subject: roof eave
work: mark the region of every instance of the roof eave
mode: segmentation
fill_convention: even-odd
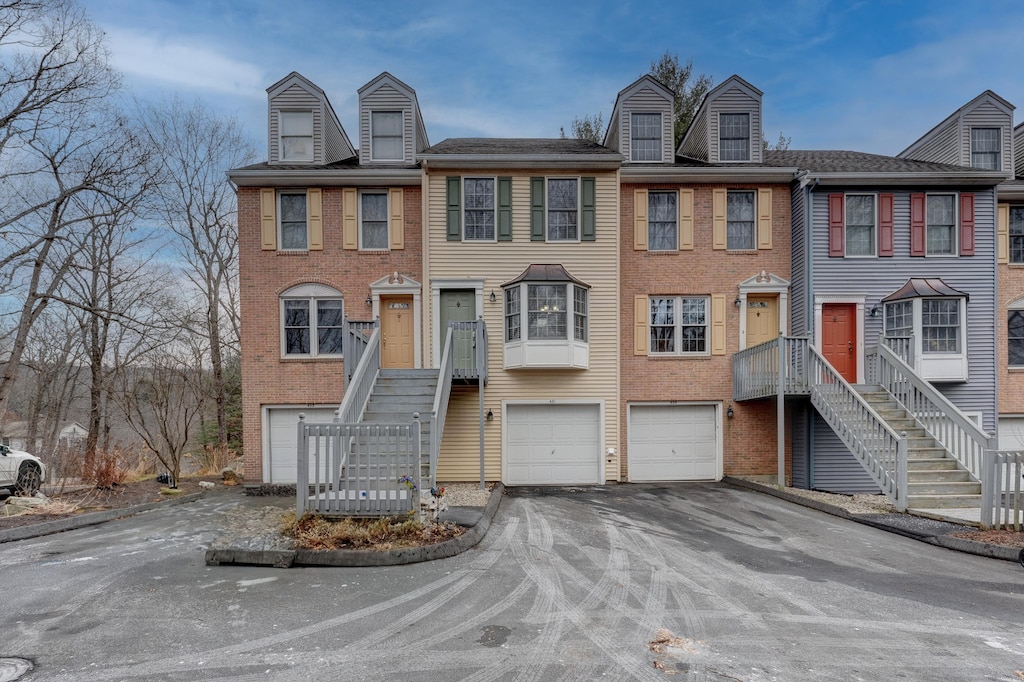
[[[677,182],[681,181],[692,182],[780,182],[787,183],[793,181],[799,169],[795,167],[688,167],[675,166],[650,167],[623,166],[621,170],[622,181],[645,182]]]
[[[316,169],[301,170],[289,169],[232,170],[227,172],[227,177],[239,187],[267,186],[282,187],[330,186],[417,186],[421,184],[422,172],[418,167],[411,169],[338,169],[334,170]]]
[[[588,154],[528,155],[505,156],[482,154],[422,154],[415,157],[426,168],[440,169],[455,168],[490,169],[515,169],[542,168],[561,169],[573,167],[583,167],[604,170],[616,170],[622,166],[622,156],[615,155],[610,158],[607,154]]]
[[[852,172],[816,172],[812,170],[809,174],[810,179],[819,185],[832,186],[838,185],[851,186],[876,186],[883,185],[906,186],[917,186],[933,184],[946,184],[964,186],[995,186],[1007,179],[1004,173],[966,174],[939,172],[884,172],[874,173]]]

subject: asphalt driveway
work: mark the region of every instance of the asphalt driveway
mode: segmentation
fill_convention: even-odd
[[[1016,671],[1024,671],[1024,570],[1012,563],[952,552],[728,485],[625,485],[570,491],[513,491],[505,499],[485,539],[474,549],[450,559],[395,567],[282,569],[203,565],[204,550],[217,533],[217,516],[238,499],[222,495],[104,525],[0,546],[0,656],[29,658],[37,667],[21,679],[70,680],[314,679],[401,680],[855,680],[1021,680]]]

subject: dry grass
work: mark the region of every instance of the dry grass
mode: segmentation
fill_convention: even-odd
[[[354,549],[386,550],[395,548],[420,546],[433,544],[461,535],[465,529],[450,523],[424,524],[417,519],[388,517],[379,519],[331,519],[309,513],[297,518],[294,512],[287,512],[284,517],[281,529],[282,534],[295,540],[296,546],[300,548],[321,550]]]

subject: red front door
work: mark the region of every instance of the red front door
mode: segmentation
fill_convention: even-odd
[[[824,304],[822,308],[822,354],[850,384],[857,382],[857,351],[856,304]]]

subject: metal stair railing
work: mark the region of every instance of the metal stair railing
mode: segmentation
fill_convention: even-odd
[[[904,434],[897,434],[857,391],[844,379],[813,345],[808,344],[807,363],[809,374],[811,403],[901,513],[906,510],[908,489],[908,453],[907,440]]]

